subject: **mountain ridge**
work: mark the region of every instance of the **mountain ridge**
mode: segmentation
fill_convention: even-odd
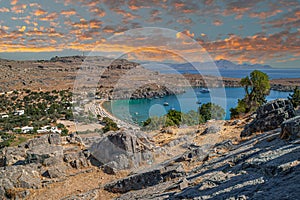
[[[245,63],[241,64],[237,64],[231,61],[223,59],[219,59],[221,60],[216,60],[212,62],[198,62],[182,63],[174,64],[174,63],[154,62],[144,62],[141,64],[146,65],[151,64],[151,65],[150,69],[153,65],[153,64],[157,64],[159,66],[165,65],[177,70],[195,70],[195,68],[203,69],[213,69],[215,65],[218,69],[244,69],[274,69],[269,65],[265,65],[254,63],[256,64],[251,64]]]

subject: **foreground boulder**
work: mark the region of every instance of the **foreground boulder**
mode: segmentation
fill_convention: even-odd
[[[298,138],[296,137],[300,137],[300,116],[296,116],[296,117],[290,119],[283,122],[281,126],[281,132],[280,137],[281,139],[285,139],[292,140]]]
[[[150,169],[130,176],[110,183],[105,185],[104,188],[105,190],[116,193],[125,193],[132,190],[138,190],[161,183],[168,180],[183,176],[185,173],[181,165],[177,164],[178,165],[160,165],[156,167]]]
[[[98,160],[100,165],[102,165],[106,172],[111,173],[116,170],[126,169],[134,167],[137,167],[143,163],[147,163],[152,162],[153,156],[151,151],[153,147],[153,145],[149,140],[142,132],[131,130],[122,130],[117,132],[110,132],[99,142],[95,142],[89,149],[93,157]]]
[[[278,100],[271,101],[262,106],[257,109],[256,114],[257,114],[255,119],[248,125],[244,129],[241,134],[241,137],[246,137],[251,135],[256,132],[261,132],[266,131],[273,130],[277,128],[286,120],[291,118],[295,116],[295,111],[292,104],[289,100],[285,99],[276,99]]]

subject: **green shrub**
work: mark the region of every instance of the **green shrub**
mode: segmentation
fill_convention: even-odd
[[[300,106],[300,89],[297,87],[295,87],[293,93],[289,95],[288,99],[289,99],[295,108],[298,108],[296,107]]]
[[[62,128],[61,135],[62,136],[67,136],[69,131],[68,129],[64,128],[63,130]]]
[[[105,125],[102,129],[104,133],[110,131],[115,131],[119,130],[119,129],[116,123],[111,119],[107,117],[104,117],[102,121]]]
[[[207,104],[202,104],[202,105],[199,109],[199,114],[204,117],[203,118],[205,122],[211,119],[215,119],[217,120],[224,119],[225,114],[225,110],[220,106],[216,104],[212,103],[205,103]]]

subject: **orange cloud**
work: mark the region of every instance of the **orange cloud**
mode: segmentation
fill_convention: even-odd
[[[11,11],[17,14],[24,13],[24,12],[27,7],[27,5],[25,4],[18,4],[20,5],[16,5],[11,8]]]
[[[216,26],[220,26],[224,23],[220,20],[214,20],[213,24]]]
[[[11,5],[16,5],[18,2],[18,0],[11,0]]]
[[[177,22],[181,24],[185,24],[186,26],[186,24],[190,25],[194,23],[193,22],[192,19],[188,18],[184,18],[182,19],[178,19]]]
[[[186,30],[182,32],[178,32],[176,35],[176,38],[180,39],[183,38],[183,39],[187,36],[193,38],[195,36],[193,32],[192,34],[189,30]],[[185,36],[183,36],[184,33]]]
[[[26,26],[23,26],[18,29],[20,32],[24,32],[26,30]]]
[[[68,17],[74,15],[76,15],[76,11],[73,9],[69,10],[64,10],[60,12],[61,14],[67,16]]]
[[[93,13],[98,17],[104,17],[106,15],[105,11],[97,7],[92,7],[88,10]]]
[[[139,16],[123,10],[118,8],[116,8],[112,10],[114,11],[114,12],[118,14],[123,16],[126,20],[132,20],[139,17]]]
[[[58,18],[58,13],[54,12],[52,13],[50,13],[47,15],[39,18],[39,20],[44,21],[52,21]]]
[[[4,7],[0,8],[0,12],[7,12],[11,11],[7,8]]]
[[[33,14],[33,15],[37,16],[41,16],[47,14],[47,12],[46,11],[42,9],[37,9],[39,10],[35,10]]]
[[[254,12],[249,14],[250,17],[264,19],[277,15],[277,14],[282,12],[282,10],[281,10],[277,9],[279,10],[274,10],[266,12]]]

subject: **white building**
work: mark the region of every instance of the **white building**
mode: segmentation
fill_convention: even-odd
[[[22,127],[21,130],[21,132],[24,133],[32,132],[34,128],[35,127],[24,126],[26,127]]]
[[[56,127],[52,127],[48,125],[46,126],[40,128],[42,129],[37,130],[37,133],[47,133],[51,132],[52,133],[56,133],[61,134],[61,130],[59,129],[55,126]]]
[[[24,115],[25,111],[24,113],[24,110],[16,110],[14,113],[14,115],[20,115],[18,116],[23,115]]]
[[[4,113],[0,113],[1,118],[3,119],[4,118],[8,118],[10,116],[8,114]]]

